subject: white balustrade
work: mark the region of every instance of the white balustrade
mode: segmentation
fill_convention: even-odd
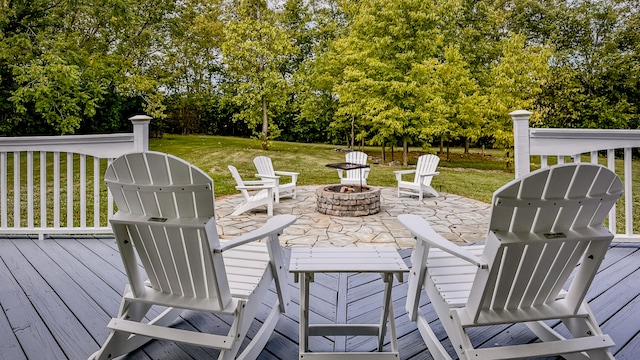
[[[608,225],[611,232],[616,234],[615,241],[624,242],[640,242],[640,234],[635,233],[633,227],[633,178],[632,169],[633,165],[632,152],[633,148],[640,148],[640,130],[614,129],[578,129],[556,128],[529,128],[529,119],[532,113],[524,110],[519,110],[508,114],[513,118],[514,134],[514,148],[515,174],[516,178],[523,176],[531,170],[531,156],[540,156],[540,166],[544,167],[548,166],[549,158],[555,158],[557,163],[578,162],[585,156],[593,163],[605,163],[608,168],[620,175],[624,182],[625,194],[623,198],[624,204],[624,214],[618,214],[614,205],[609,215],[609,219],[616,219],[622,215],[625,230],[617,232],[616,221],[609,221]],[[616,160],[622,155],[622,171],[616,171]]]
[[[49,234],[110,234],[111,230],[107,218],[114,213],[113,201],[103,182],[104,171],[111,160],[126,153],[148,150],[148,128],[151,117],[139,115],[129,119],[133,124],[133,133],[118,134],[43,136],[0,138],[0,234],[14,234],[37,235],[42,239]]]

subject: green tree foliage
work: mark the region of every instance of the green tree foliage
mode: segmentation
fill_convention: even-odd
[[[233,115],[235,119],[243,121],[256,131],[261,141],[263,149],[268,149],[268,140],[278,136],[279,130],[277,126],[271,119],[283,111],[289,97],[289,80],[282,71],[295,50],[289,37],[279,24],[275,11],[267,6],[267,2],[263,0],[241,0],[233,3],[233,9],[227,11],[227,20],[225,24],[225,40],[222,46],[222,54],[225,64],[225,96],[235,105],[239,107],[239,112]]]
[[[331,127],[345,131],[355,124],[358,135],[373,144],[393,144],[401,141],[405,155],[403,160],[406,165],[408,145],[425,143],[434,138],[477,140],[490,135],[507,146],[510,142],[511,123],[507,123],[508,112],[531,103],[538,92],[547,67],[549,51],[541,46],[526,44],[524,37],[505,30],[506,11],[489,1],[441,1],[429,2],[408,0],[388,1],[369,0],[344,5],[349,21],[348,30],[331,45],[317,60],[316,71],[321,73],[337,101],[337,107]]]
[[[551,44],[554,48],[551,75],[536,102],[536,110],[541,115],[537,118],[539,125],[557,127],[612,128],[638,128],[638,109],[640,68],[638,54],[640,47],[640,36],[638,30],[640,23],[640,4],[636,1],[602,0],[585,1],[516,1],[511,3],[515,10],[510,26],[527,34],[530,42]]]
[[[163,110],[162,98],[158,94],[158,75],[151,71],[157,52],[161,50],[165,33],[163,27],[168,14],[173,13],[173,4],[148,1],[115,0],[93,1],[71,1],[23,0],[0,2],[0,90],[3,113],[3,132],[14,133],[16,128],[25,126],[24,121],[32,122],[57,133],[72,133],[79,129],[81,121],[90,121],[99,113],[105,115],[104,107],[116,104],[119,96],[144,99],[144,110],[155,117],[162,116]]]
[[[189,0],[154,2],[147,0],[14,0],[0,2],[0,135],[119,131],[128,126],[124,118],[143,111],[157,119],[151,124],[156,132],[206,133],[260,137],[266,150],[270,139],[280,136],[284,140],[401,146],[427,144],[436,140],[463,143],[482,141],[494,146],[509,147],[512,141],[512,125],[508,113],[519,108],[534,110],[534,122],[547,127],[638,128],[640,4],[637,0],[432,0]]]

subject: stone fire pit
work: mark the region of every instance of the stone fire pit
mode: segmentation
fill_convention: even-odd
[[[374,214],[380,212],[380,188],[375,188],[345,185],[328,185],[330,186],[320,187],[316,190],[317,206],[317,211],[323,214],[348,217],[363,216]]]

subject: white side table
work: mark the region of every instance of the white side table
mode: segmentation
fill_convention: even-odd
[[[394,247],[370,247],[352,248],[318,247],[311,248],[301,247],[293,247],[291,253],[289,271],[293,273],[296,282],[300,282],[300,322],[299,359],[303,360],[324,359],[322,360],[357,359],[376,359],[395,360],[399,359],[396,333],[391,296],[394,275],[402,282],[404,273],[410,271]],[[380,273],[385,285],[380,324],[309,324],[309,288],[316,272],[327,273]],[[378,342],[378,352],[309,352],[308,336],[345,336],[352,335],[377,336]],[[387,328],[390,328],[391,352],[382,351]]]

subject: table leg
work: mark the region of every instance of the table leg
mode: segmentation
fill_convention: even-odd
[[[393,283],[393,273],[383,273],[382,276],[385,286],[384,294],[383,305],[380,323],[378,339],[378,351],[382,351],[385,336],[390,314],[392,314],[391,303],[391,299]]]
[[[299,334],[299,343],[300,353],[307,352],[309,351],[309,346],[308,342],[309,334],[309,286],[312,279],[312,274],[304,273],[300,282],[300,311]]]

